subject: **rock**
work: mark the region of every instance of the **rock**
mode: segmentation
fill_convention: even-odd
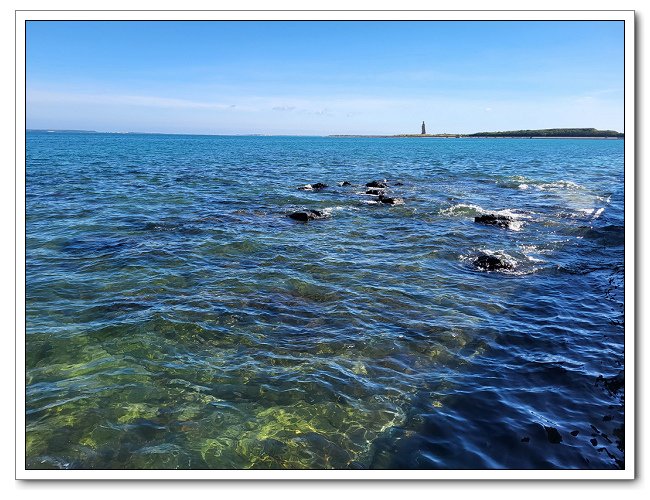
[[[579,430],[574,430],[570,432],[571,435],[575,437],[576,436],[579,434]]]
[[[303,222],[306,222],[318,219],[321,219],[325,217],[325,214],[323,212],[315,210],[308,210],[304,211],[294,212],[288,215],[291,219]]]
[[[473,263],[477,268],[490,271],[504,269],[512,269],[512,265],[506,261],[498,257],[491,255],[481,255],[475,259]]]
[[[501,227],[508,228],[510,224],[515,220],[511,217],[500,215],[488,214],[475,217],[474,222],[479,223],[490,225],[495,225]]]
[[[300,190],[305,190],[309,191],[314,190],[320,190],[328,187],[328,185],[318,182],[320,183],[312,184],[307,184],[298,188]]]
[[[387,182],[384,178],[384,180],[378,180],[372,181],[366,184],[366,187],[375,188],[387,188],[388,186]]]
[[[598,442],[596,438],[593,438],[589,440],[594,447],[598,445]]]
[[[373,195],[382,195],[384,194],[384,190],[380,188],[370,188],[372,189],[367,189],[366,194]]]
[[[346,186],[351,186],[351,183],[347,181],[342,181],[344,182],[339,182],[338,185],[343,187]]]
[[[546,431],[548,440],[549,442],[554,444],[558,444],[562,441],[562,437],[557,429],[553,427],[544,427]]]
[[[394,183],[394,186],[403,186],[403,183],[401,182],[398,182]]]
[[[521,439],[521,442],[525,442],[526,443],[530,441],[530,438],[527,436],[526,436]]]
[[[399,198],[394,198],[385,196],[381,193],[378,197],[378,201],[385,204],[389,204],[393,205],[398,204],[404,204],[403,199]]]

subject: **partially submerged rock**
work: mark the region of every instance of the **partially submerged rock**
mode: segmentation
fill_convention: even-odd
[[[485,214],[487,215],[476,216],[474,220],[476,223],[480,223],[488,225],[495,225],[499,227],[508,228],[514,220],[512,217],[502,215],[490,214]]]
[[[339,182],[338,185],[343,187],[347,186],[351,186],[352,184],[350,182],[346,181],[341,181],[343,182]]]
[[[378,201],[385,204],[392,204],[390,205],[402,204],[404,203],[403,199],[390,197],[380,194],[378,197]]]
[[[388,186],[386,179],[382,180],[378,180],[372,181],[366,184],[366,187],[375,188],[387,188]]]
[[[306,190],[310,191],[315,190],[320,190],[328,187],[328,185],[318,182],[320,183],[311,184],[307,184],[298,188],[300,190]]]
[[[545,429],[547,434],[547,438],[549,442],[554,444],[558,444],[562,442],[562,437],[558,430],[557,429],[553,427],[546,426],[544,427]]]
[[[510,263],[503,259],[493,255],[481,255],[473,261],[474,266],[480,269],[490,271],[505,269],[511,269],[514,267]]]
[[[366,194],[373,195],[383,195],[384,193],[384,189],[380,188],[369,188],[368,190],[367,188]]]
[[[308,210],[304,211],[300,211],[289,214],[289,217],[294,220],[304,222],[308,222],[314,220],[325,218],[325,213],[321,211],[313,210]]]

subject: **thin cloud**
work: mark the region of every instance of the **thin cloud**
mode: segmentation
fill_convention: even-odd
[[[230,109],[237,106],[233,104],[205,101],[200,101],[154,96],[107,94],[77,93],[55,92],[35,90],[27,92],[27,99],[32,102],[80,103],[91,104],[100,104],[137,106],[163,108],[188,109],[206,109],[221,110]]]

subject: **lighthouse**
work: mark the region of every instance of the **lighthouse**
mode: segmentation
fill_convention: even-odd
[[[422,123],[421,130],[421,134],[424,135],[426,134],[425,124],[424,120]]]

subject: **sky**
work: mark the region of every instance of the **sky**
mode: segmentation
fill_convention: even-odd
[[[568,127],[590,127],[623,131],[624,50],[622,21],[478,21],[472,22],[436,21],[288,21],[166,21],[134,22],[124,21],[28,21],[26,31],[26,109],[27,129],[79,129],[112,132],[148,132],[202,134],[260,134],[299,135],[419,133],[424,120],[429,134]]]

